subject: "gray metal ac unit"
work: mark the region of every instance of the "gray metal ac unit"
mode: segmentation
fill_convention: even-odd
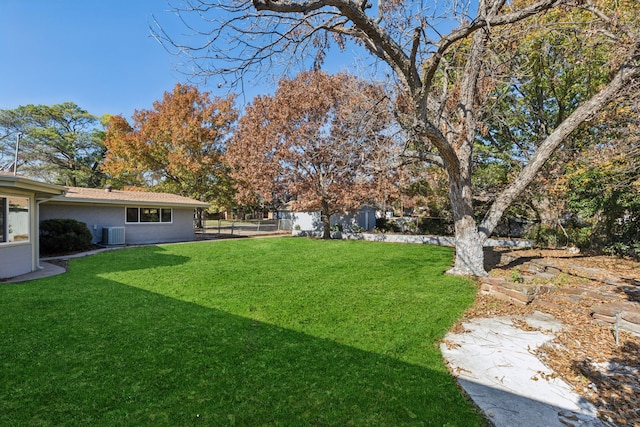
[[[109,246],[121,245],[125,244],[125,227],[106,227],[102,229],[102,243]]]

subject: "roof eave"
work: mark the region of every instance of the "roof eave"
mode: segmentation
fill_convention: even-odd
[[[37,199],[45,200],[63,195],[66,193],[66,188],[62,186],[44,183],[36,181],[20,176],[0,174],[0,183],[2,183],[2,187],[12,188],[20,190],[34,192]]]
[[[93,204],[108,205],[131,206],[138,206],[145,207],[143,206],[156,207],[175,207],[196,208],[201,207],[203,208],[211,206],[207,203],[194,201],[195,202],[185,203],[173,202],[133,200],[111,200],[87,198],[70,198],[62,196],[63,197],[56,197],[50,200],[50,202],[69,204]]]

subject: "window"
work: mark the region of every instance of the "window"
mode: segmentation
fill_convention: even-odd
[[[126,209],[126,223],[172,223],[172,208],[150,208],[128,207]]]
[[[126,222],[139,222],[139,209],[137,208],[126,208]]]
[[[141,208],[140,211],[140,222],[160,222],[160,218],[159,213],[160,209],[154,208]]]
[[[0,196],[0,243],[8,243],[24,241],[29,241],[30,218],[29,209],[29,199],[24,197],[4,196]]]

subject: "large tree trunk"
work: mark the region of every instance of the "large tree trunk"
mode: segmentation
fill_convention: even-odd
[[[473,213],[471,182],[470,172],[466,169],[470,164],[470,155],[464,150],[460,150],[458,155],[461,160],[459,169],[449,167],[450,183],[450,199],[455,223],[456,245],[456,258],[454,266],[448,273],[464,275],[485,276],[483,248],[484,243],[491,234],[508,206],[519,196],[532,181],[555,150],[579,125],[605,107],[632,79],[640,77],[640,66],[622,65],[612,81],[597,94],[580,106],[551,133],[541,144],[528,164],[513,182],[497,197],[481,223],[477,226]]]
[[[460,96],[457,112],[459,127],[452,137],[451,144],[456,152],[458,162],[446,161],[449,178],[449,194],[454,220],[456,243],[456,254],[454,267],[448,272],[451,274],[481,276],[487,276],[484,266],[483,244],[487,237],[485,233],[479,233],[473,210],[472,167],[472,154],[478,123],[478,117],[479,107],[477,103],[478,93],[478,82],[489,37],[487,31],[480,30],[474,34],[463,78],[461,82]],[[486,4],[481,0],[479,6],[481,10]]]
[[[559,209],[549,196],[543,194],[538,197],[534,196],[531,200],[531,203],[539,220],[541,225],[548,228],[556,227],[559,223],[560,211]]]
[[[327,202],[322,200],[322,205],[321,220],[323,227],[323,234],[322,238],[327,240],[331,239],[331,229],[330,220],[331,214],[329,210],[329,206]]]
[[[203,208],[196,208],[196,222],[195,227],[199,229],[202,229],[204,225],[204,212]]]
[[[454,220],[456,241],[455,246],[456,251],[454,267],[446,273],[460,275],[487,276],[484,266],[484,259],[483,246],[487,236],[479,232],[477,226],[473,210],[471,184],[471,179],[459,179],[450,178],[450,199]]]

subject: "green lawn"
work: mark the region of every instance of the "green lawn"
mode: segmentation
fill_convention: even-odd
[[[484,424],[474,408],[465,400],[442,361],[437,342],[474,298],[475,286],[465,279],[442,275],[452,262],[451,249],[416,245],[278,238],[207,242],[126,249],[71,261],[68,274],[23,284],[0,286],[0,425],[206,426],[376,426],[428,425],[471,426]]]

